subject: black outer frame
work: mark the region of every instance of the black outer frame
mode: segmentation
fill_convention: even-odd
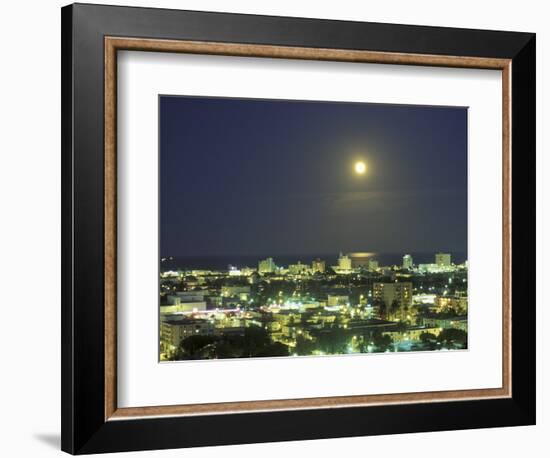
[[[356,436],[535,424],[535,356],[535,35],[530,33],[508,32],[217,13],[80,4],[62,7],[62,400],[62,450],[74,454]],[[443,402],[340,408],[105,421],[104,404],[104,106],[104,36],[155,38],[242,43],[512,59],[512,366],[512,397],[507,399]]]

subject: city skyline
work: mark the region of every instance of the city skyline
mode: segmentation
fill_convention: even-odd
[[[468,345],[467,178],[467,108],[448,107],[194,97],[160,96],[160,206],[159,361],[338,355],[396,352],[466,350]]]
[[[430,259],[437,265],[439,254],[449,258],[449,264],[457,265],[469,262],[463,252],[459,254],[459,260],[455,257],[456,252],[441,252],[420,253],[409,252],[398,253],[356,252],[345,252],[341,251],[337,253],[318,253],[277,255],[261,254],[248,255],[244,257],[237,255],[196,257],[176,256],[161,257],[161,270],[170,270],[164,263],[177,265],[177,270],[184,271],[203,270],[205,266],[213,270],[225,270],[231,268],[253,269],[258,263],[266,259],[271,259],[279,269],[292,264],[299,263],[309,264],[319,261],[328,262],[348,256],[352,258],[362,258],[376,261],[378,265],[393,268],[400,266],[410,269],[416,268],[420,265],[431,264]],[[193,265],[192,259],[201,260],[202,266]],[[386,262],[389,255],[393,258],[392,262]],[[217,260],[219,264],[213,264],[213,260]],[[418,262],[419,255],[422,262]]]
[[[468,311],[467,262],[455,263],[450,252],[434,252],[430,263],[416,263],[411,254],[402,254],[401,264],[381,265],[375,253],[339,253],[336,265],[327,264],[326,259],[316,258],[309,262],[284,265],[276,263],[274,258],[258,259],[255,266],[199,269],[180,268],[173,270],[161,267],[168,259],[161,259],[160,291],[160,361],[207,359],[340,355],[364,353],[458,350],[468,348]]]

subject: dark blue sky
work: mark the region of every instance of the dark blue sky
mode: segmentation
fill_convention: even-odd
[[[446,250],[465,252],[467,245],[467,109],[462,107],[439,107],[374,104],[160,96],[160,227],[162,256],[196,256],[313,254],[358,251],[397,253]],[[369,171],[362,177],[353,172],[355,160],[365,160]]]

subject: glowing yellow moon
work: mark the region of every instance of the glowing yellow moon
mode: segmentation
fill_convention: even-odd
[[[359,161],[355,163],[354,168],[356,173],[360,175],[364,174],[366,171],[366,166],[365,162],[361,161]]]

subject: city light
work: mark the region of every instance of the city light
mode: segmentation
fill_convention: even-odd
[[[138,294],[132,306],[155,312],[151,324],[158,327],[159,361],[289,357],[304,358],[323,355],[374,354],[468,349],[468,205],[468,110],[463,107],[443,107],[351,102],[342,103],[223,97],[184,97],[164,95],[159,98],[158,206],[158,257],[149,267],[160,268],[157,304]],[[190,114],[204,123],[180,122]],[[149,249],[138,244],[134,249]]]
[[[415,264],[411,255],[396,257],[394,263],[383,265],[374,259],[376,252],[361,257],[356,253],[341,253],[330,260],[317,257],[303,262],[276,263],[274,258],[260,259],[254,267],[227,262],[225,268],[194,269],[183,267],[160,272],[160,360],[211,359],[284,356],[293,357],[420,351],[447,351],[467,348],[468,306],[467,263],[451,263],[450,254],[438,253],[439,264]],[[300,267],[291,273],[291,265]]]

